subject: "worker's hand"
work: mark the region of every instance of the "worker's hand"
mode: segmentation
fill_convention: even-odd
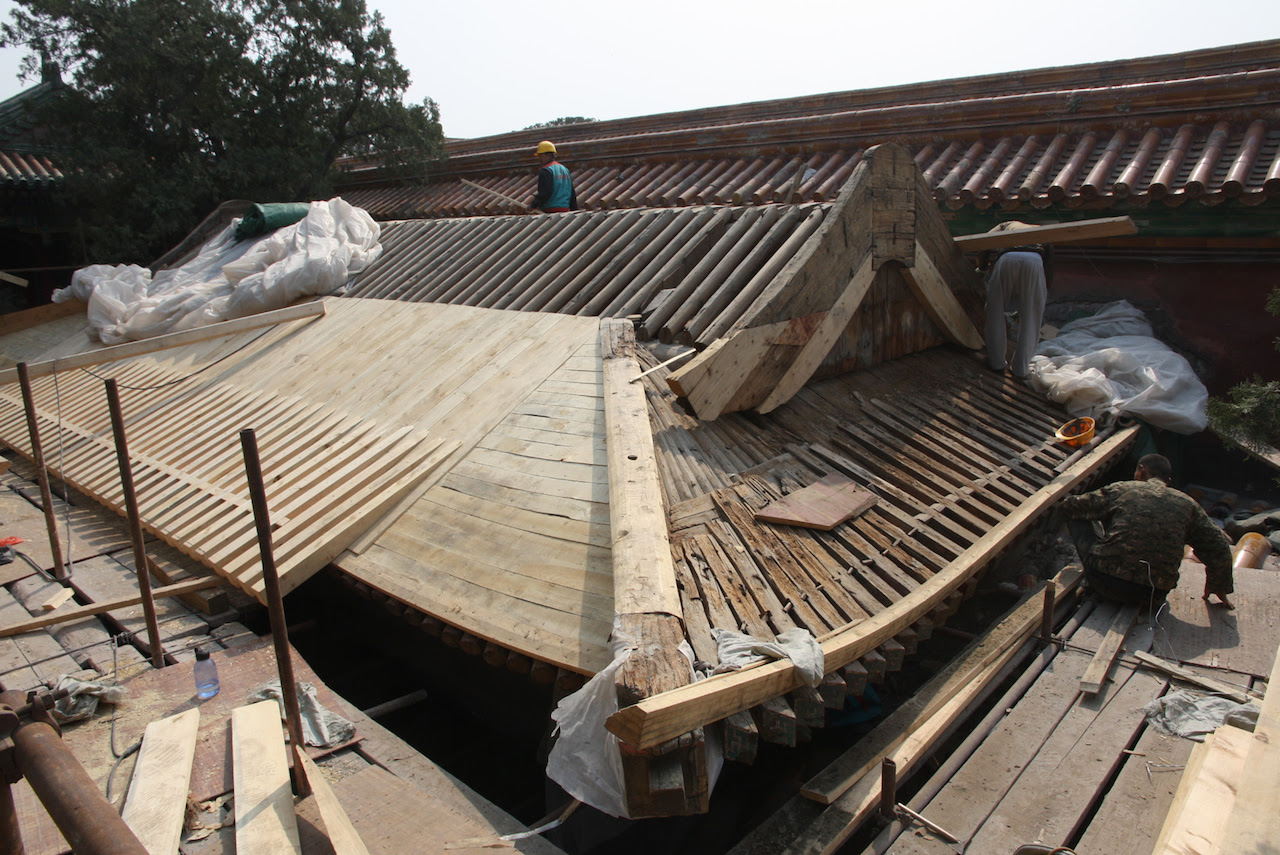
[[[1203,598],[1210,607],[1217,605],[1224,607],[1228,610],[1234,610],[1235,606],[1231,603],[1226,595],[1217,593],[1211,593],[1208,586],[1208,582],[1206,579],[1206,583]],[[1210,596],[1217,596],[1220,602],[1216,604],[1211,601]]]

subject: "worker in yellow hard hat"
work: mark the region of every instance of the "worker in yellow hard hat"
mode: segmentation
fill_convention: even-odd
[[[578,205],[570,171],[557,161],[557,149],[551,141],[541,141],[537,147],[536,156],[541,164],[538,176],[538,187],[537,192],[530,205],[531,210],[554,213],[577,210]]]

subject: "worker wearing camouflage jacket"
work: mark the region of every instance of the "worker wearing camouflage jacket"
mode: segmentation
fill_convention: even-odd
[[[1099,538],[1089,526],[1071,525],[1071,531],[1081,555],[1087,581],[1104,597],[1115,601],[1159,605],[1177,584],[1185,544],[1191,546],[1206,569],[1205,600],[1215,593],[1228,608],[1232,607],[1226,596],[1233,592],[1232,555],[1225,536],[1193,498],[1167,485],[1172,473],[1169,461],[1161,455],[1146,455],[1140,460],[1133,481],[1116,482],[1101,489],[1065,499],[1059,508],[1071,520],[1100,520],[1105,531]]]

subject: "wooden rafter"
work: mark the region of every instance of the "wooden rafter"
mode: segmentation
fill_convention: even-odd
[[[1127,448],[1137,431],[1131,427],[1113,434],[1093,453],[1054,478],[924,584],[892,606],[869,619],[836,630],[821,639],[827,673],[848,664],[894,636],[937,605],[962,582],[976,574],[992,556],[1019,535],[1047,507]],[[800,683],[793,664],[779,660],[711,678],[642,701],[611,716],[606,726],[627,744],[641,749],[658,745],[687,732],[795,689]]]

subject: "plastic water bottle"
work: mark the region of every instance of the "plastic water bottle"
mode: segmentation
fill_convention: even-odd
[[[208,651],[203,649],[197,649],[194,670],[194,674],[197,696],[201,699],[208,699],[213,697],[220,691],[220,685],[216,665],[211,659]]]

